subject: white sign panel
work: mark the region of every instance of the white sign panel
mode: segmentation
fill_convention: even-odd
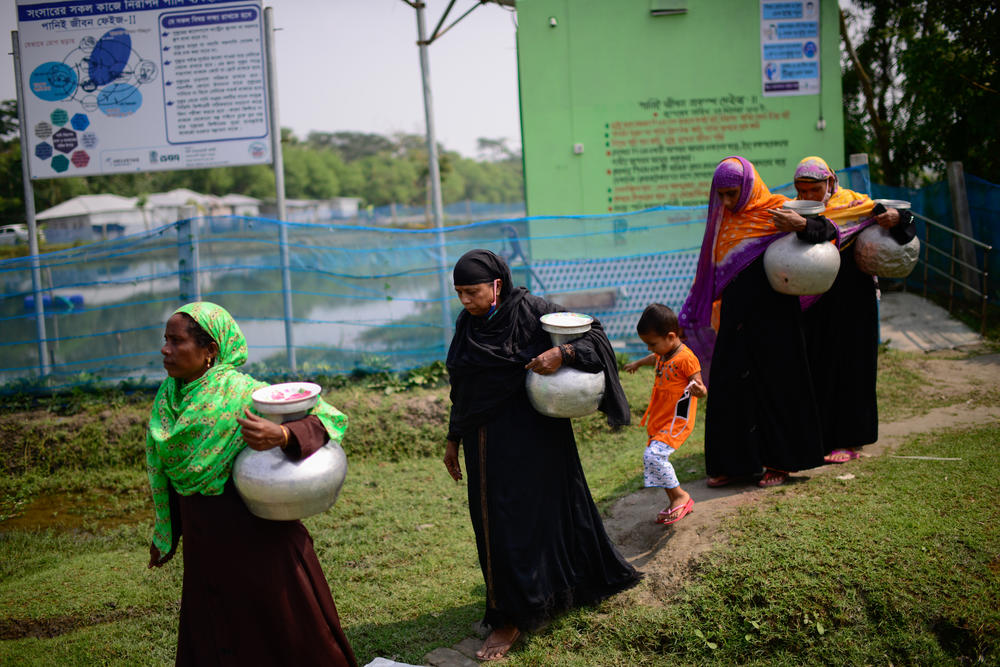
[[[819,0],[777,2],[761,0],[761,53],[762,91],[764,96],[777,96],[818,94],[820,90],[820,43]]]
[[[26,150],[32,179],[267,163],[271,163],[261,0],[17,0],[23,102],[29,140]]]

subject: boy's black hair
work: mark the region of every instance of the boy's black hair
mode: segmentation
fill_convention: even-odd
[[[638,335],[653,334],[666,337],[670,332],[680,336],[680,328],[677,316],[668,306],[660,303],[653,303],[645,308],[636,326]]]

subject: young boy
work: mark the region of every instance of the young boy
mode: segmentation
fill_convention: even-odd
[[[670,308],[655,302],[644,310],[635,329],[651,353],[642,359],[625,365],[625,370],[633,374],[640,366],[655,365],[655,378],[649,405],[641,423],[646,424],[649,441],[644,456],[644,482],[646,487],[663,487],[670,502],[658,515],[656,521],[665,525],[674,524],[692,511],[694,502],[688,493],[681,488],[669,457],[687,438],[693,429],[698,397],[707,396],[707,389],[702,381],[699,361],[692,351],[681,342],[677,316]]]

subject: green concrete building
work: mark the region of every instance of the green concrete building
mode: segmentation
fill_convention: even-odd
[[[844,166],[839,46],[838,4],[832,0],[763,1],[759,0],[517,0],[518,58],[527,211],[530,216],[599,214],[621,214],[660,205],[705,205],[714,168],[721,158],[738,153],[753,162],[771,187],[790,182],[796,161],[807,155],[820,154],[836,169]],[[546,249],[536,242],[533,251],[543,256],[570,256],[579,248]]]

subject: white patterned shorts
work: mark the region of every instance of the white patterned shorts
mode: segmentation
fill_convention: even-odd
[[[669,456],[676,450],[659,440],[651,440],[644,452],[644,487],[675,488],[680,485],[673,466],[669,460]]]

